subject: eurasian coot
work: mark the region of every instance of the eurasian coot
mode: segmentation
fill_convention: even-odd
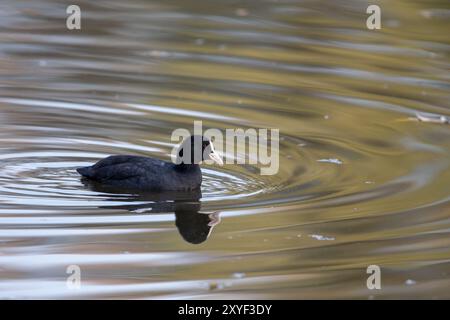
[[[147,157],[128,155],[122,155],[110,156],[101,160],[94,165],[76,169],[84,177],[102,184],[122,189],[133,190],[156,191],[179,191],[194,190],[200,188],[202,180],[202,174],[199,165],[200,162],[209,158],[222,165],[223,163],[220,157],[215,151],[212,142],[207,138],[196,134],[185,139],[177,149],[177,157],[175,163]]]

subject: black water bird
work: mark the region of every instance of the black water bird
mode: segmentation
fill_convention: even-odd
[[[223,164],[222,160],[219,155],[215,152],[213,144],[208,138],[198,135],[194,135],[185,139],[178,148],[175,163],[147,157],[130,155],[120,155],[110,156],[99,161],[95,164],[91,166],[76,169],[84,178],[94,181],[103,185],[128,190],[151,191],[186,191],[199,189],[202,182],[202,175],[199,164],[205,160],[210,159],[221,165]]]

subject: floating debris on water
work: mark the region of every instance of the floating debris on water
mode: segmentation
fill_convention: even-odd
[[[328,241],[335,240],[335,238],[333,237],[328,237],[316,234],[312,234],[311,236],[310,234],[310,237],[315,239],[317,240],[324,241]]]
[[[232,274],[232,277],[237,279],[241,279],[245,277],[246,275],[245,273],[241,272],[236,272]]]
[[[319,162],[323,162],[337,164],[343,164],[343,161],[340,160],[336,158],[331,158],[327,159],[320,159],[316,161]]]
[[[426,10],[421,10],[420,12],[421,16],[427,19],[431,19],[435,18],[442,19],[446,19],[450,17],[450,10],[442,9],[430,9]]]
[[[415,280],[409,279],[405,281],[405,284],[408,285],[415,285],[417,282]]]
[[[230,287],[232,286],[232,282],[230,281],[225,282],[219,281],[211,281],[213,282],[209,282],[207,286],[210,291],[218,290],[222,290],[228,287]]]
[[[132,212],[139,214],[150,212],[152,211],[152,208],[140,208],[138,209],[132,210]]]
[[[166,51],[155,50],[151,50],[146,54],[152,57],[156,57],[160,58],[162,57],[166,57],[170,56],[170,53]]]
[[[427,114],[428,115],[418,114],[417,112],[416,116],[417,120],[422,121],[420,122],[439,123],[441,124],[450,123],[450,119],[445,116],[441,115],[437,115]]]

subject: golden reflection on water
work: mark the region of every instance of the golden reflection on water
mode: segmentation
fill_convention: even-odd
[[[41,1],[26,2],[4,1],[0,5],[0,242],[0,298],[291,298],[449,298],[449,224],[450,132],[448,123],[419,122],[416,114],[449,117],[449,7],[446,1],[375,1],[382,9],[382,29],[374,32],[365,28],[367,1],[216,1],[212,3],[193,1],[129,1],[122,4],[110,1],[77,1],[82,10],[82,31],[68,31],[65,27],[65,8],[71,1]],[[177,128],[192,129],[194,120],[202,120],[204,128],[280,128],[280,170],[276,176],[261,176],[255,165],[205,166],[201,197],[188,198],[172,195],[168,198],[113,193],[83,185],[74,169],[111,154],[137,154],[169,159],[172,131]],[[73,263],[82,268],[82,288],[75,292],[66,288],[66,268]],[[366,268],[374,263],[382,269],[382,290],[368,291]]]

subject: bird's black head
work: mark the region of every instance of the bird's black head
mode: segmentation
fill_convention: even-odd
[[[178,149],[176,163],[179,164],[198,164],[205,160],[210,159],[217,163],[221,165],[223,164],[221,157],[216,153],[212,142],[206,137],[198,135],[193,135],[186,138],[181,144]]]

